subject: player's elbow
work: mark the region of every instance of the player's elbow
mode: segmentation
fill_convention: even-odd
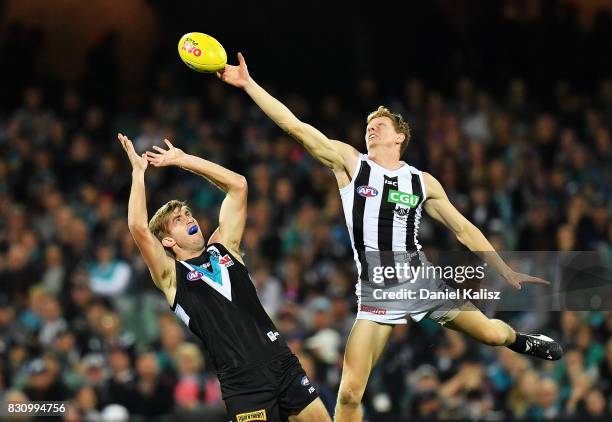
[[[304,137],[305,133],[305,128],[303,122],[295,118],[285,122],[281,125],[282,129],[287,133],[300,141]]]
[[[245,194],[245,196],[248,191],[248,183],[246,177],[242,175],[238,175],[233,182],[232,186],[232,190],[238,193]]]
[[[456,237],[459,242],[468,247],[474,237],[474,230],[478,231],[478,229],[469,222],[465,221],[467,222],[462,222],[458,223],[453,229]]]

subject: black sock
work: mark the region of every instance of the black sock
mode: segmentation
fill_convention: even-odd
[[[526,341],[527,337],[523,334],[516,332],[515,334],[516,338],[514,342],[506,346],[507,347],[512,350],[516,352],[522,353],[526,351]]]

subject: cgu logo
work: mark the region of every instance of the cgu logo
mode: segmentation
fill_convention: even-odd
[[[420,197],[416,195],[407,193],[401,191],[390,189],[387,200],[389,202],[414,208],[419,204]]]
[[[188,41],[185,41],[182,46],[182,50],[184,50],[191,54],[192,54],[197,57],[199,57],[202,53],[201,49],[198,48],[194,45]]]
[[[357,193],[363,197],[374,197],[378,195],[378,190],[375,188],[370,186],[364,185],[357,187]]]

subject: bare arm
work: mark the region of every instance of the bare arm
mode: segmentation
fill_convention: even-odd
[[[214,163],[196,156],[190,155],[175,147],[168,140],[164,140],[169,149],[168,151],[156,146],[152,147],[158,152],[147,151],[146,156],[148,161],[156,167],[169,166],[177,166],[204,177],[227,194],[221,206],[219,218],[219,228],[211,237],[210,242],[219,241],[239,259],[239,247],[244,229],[247,210],[247,182],[245,177]]]
[[[423,173],[427,196],[424,208],[431,217],[440,222],[452,231],[455,235],[458,241],[477,254],[507,280],[511,285],[517,289],[521,289],[521,282],[527,282],[549,284],[545,280],[516,272],[509,267],[497,253],[493,247],[480,230],[464,217],[450,202],[444,190],[441,185],[434,177],[427,173]]]
[[[148,227],[148,218],[147,214],[144,176],[148,164],[144,154],[141,156],[137,156],[131,141],[125,136],[119,133],[118,137],[132,164],[132,181],[128,207],[128,227],[150,272],[155,285],[165,294],[169,304],[173,303],[176,290],[174,266],[174,262],[166,253],[160,242],[151,232]]]
[[[357,162],[358,153],[356,149],[349,145],[338,141],[332,141],[314,127],[301,121],[283,104],[268,93],[251,78],[242,54],[238,53],[239,66],[226,65],[225,69],[217,74],[224,82],[243,89],[248,94],[267,116],[271,118],[278,126],[302,144],[313,157],[334,171],[351,175]]]

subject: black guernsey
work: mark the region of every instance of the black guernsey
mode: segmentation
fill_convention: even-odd
[[[200,256],[184,261],[176,261],[176,295],[172,309],[175,313],[201,341],[219,374],[259,362],[264,362],[284,353],[290,353],[289,349],[261,304],[246,267],[241,263],[220,243],[214,243],[207,246]]]

